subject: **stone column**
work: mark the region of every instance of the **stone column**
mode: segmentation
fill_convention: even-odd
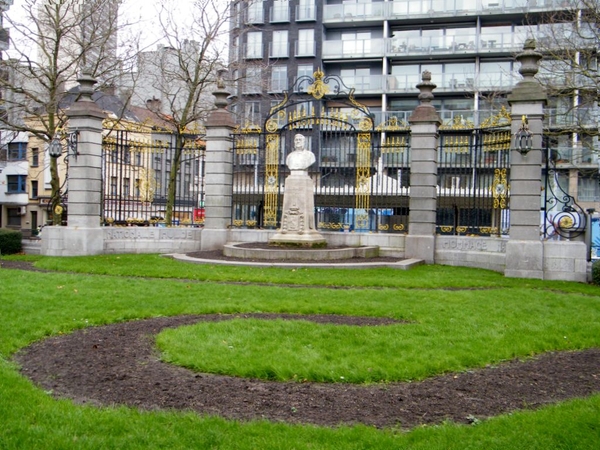
[[[70,256],[102,254],[104,245],[103,230],[100,225],[101,211],[102,169],[102,123],[105,115],[92,99],[95,81],[89,74],[84,74],[78,79],[80,90],[80,98],[66,111],[69,118],[69,133],[76,133],[76,149],[68,149],[68,227],[45,227],[42,239],[42,254],[56,256]]]
[[[227,109],[229,92],[225,91],[221,73],[217,90],[212,94],[216,97],[215,104],[216,108],[209,116],[206,125],[205,193],[205,222],[202,234],[202,250],[212,250],[221,249],[227,241],[229,228],[231,224],[233,181],[233,167],[232,134],[235,124],[232,115]]]
[[[431,82],[431,73],[425,71],[422,76],[422,82],[418,84],[420,105],[416,107],[409,119],[411,131],[410,166],[411,170],[410,179],[409,220],[408,236],[405,241],[405,257],[420,259],[429,264],[435,263],[435,244],[437,201],[437,156],[439,135],[438,130],[442,122],[437,112],[431,103],[434,96],[432,92],[437,86]]]
[[[526,154],[515,150],[516,144],[513,140],[510,158],[511,163],[510,174],[510,237],[506,250],[506,262],[505,275],[510,277],[533,278],[544,279],[543,254],[543,245],[540,238],[541,215],[542,161],[542,143],[544,107],[548,99],[544,89],[534,77],[539,69],[538,62],[543,56],[535,50],[535,41],[528,39],[524,45],[524,51],[515,58],[522,64],[519,71],[523,77],[517,84],[508,98],[511,109],[512,124],[511,131],[514,137],[526,121],[531,134],[532,146]]]

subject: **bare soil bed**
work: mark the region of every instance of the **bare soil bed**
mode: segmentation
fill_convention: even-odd
[[[495,367],[440,376],[420,382],[364,385],[287,382],[271,382],[199,373],[160,362],[153,337],[165,327],[176,327],[201,321],[227,320],[235,316],[221,315],[204,315],[155,318],[84,329],[68,335],[49,338],[22,350],[15,358],[22,368],[22,373],[33,380],[38,386],[57,397],[73,399],[77,403],[100,405],[125,405],[146,409],[178,409],[242,420],[262,419],[294,423],[307,423],[328,426],[359,423],[380,427],[401,427],[406,429],[423,424],[435,424],[447,420],[465,423],[524,408],[533,409],[550,403],[600,392],[600,349],[571,352],[548,353],[529,360],[508,362]],[[358,317],[326,316],[301,316],[307,320],[363,326],[385,326],[393,321]],[[255,314],[234,317],[285,318],[299,318],[291,315]]]

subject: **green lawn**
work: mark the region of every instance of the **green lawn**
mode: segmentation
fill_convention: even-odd
[[[275,449],[594,449],[600,444],[600,396],[575,400],[534,411],[518,412],[466,426],[451,423],[404,432],[396,429],[380,430],[365,426],[328,428],[255,422],[243,423],[179,412],[141,412],[125,407],[95,408],[55,400],[19,375],[11,357],[18,349],[44,337],[94,325],[141,318],[182,314],[272,312],[304,314],[334,314],[388,317],[405,321],[399,324],[373,327],[332,326],[305,322],[242,320],[200,324],[162,332],[158,339],[165,359],[207,371],[280,379],[298,378],[331,382],[370,382],[420,379],[448,371],[458,371],[552,350],[600,347],[600,288],[584,284],[511,279],[490,271],[425,265],[406,272],[389,269],[289,269],[225,267],[188,264],[153,255],[102,256],[77,258],[19,257],[35,261],[38,267],[56,270],[56,274],[0,269],[0,449],[121,449],[128,448]],[[276,344],[285,335],[286,351]],[[331,285],[343,286],[348,289],[326,289]]]

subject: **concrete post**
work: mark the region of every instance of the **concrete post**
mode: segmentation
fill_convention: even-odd
[[[523,77],[517,84],[507,99],[511,107],[512,126],[511,131],[514,137],[526,122],[531,133],[531,150],[524,154],[515,149],[517,143],[513,142],[510,158],[511,162],[510,177],[510,238],[507,246],[505,275],[509,277],[534,278],[544,279],[543,254],[543,245],[540,239],[540,220],[541,195],[543,115],[547,99],[544,89],[534,77],[539,69],[538,62],[543,56],[535,50],[535,41],[528,39],[524,45],[524,51],[515,58],[522,64],[519,71]]]
[[[422,82],[418,84],[420,105],[416,107],[409,119],[411,134],[410,164],[411,170],[410,180],[409,223],[408,235],[405,241],[405,257],[420,259],[429,264],[435,263],[435,248],[437,197],[437,154],[439,134],[438,129],[442,122],[437,112],[431,103],[436,85],[431,82],[431,73],[425,71],[422,76]]]
[[[68,149],[68,227],[47,227],[42,237],[42,254],[56,256],[70,256],[102,254],[104,245],[102,229],[100,225],[102,180],[102,124],[105,114],[92,100],[93,86],[96,82],[89,74],[84,74],[78,79],[80,87],[80,98],[66,111],[69,118],[69,132],[76,134],[76,148]]]
[[[231,223],[233,183],[233,166],[232,133],[235,123],[231,114],[226,108],[228,104],[227,98],[229,94],[224,88],[224,84],[220,73],[217,89],[213,94],[216,98],[215,103],[216,108],[209,116],[206,125],[205,195],[205,205],[206,211],[204,229],[202,235],[202,250],[212,250],[221,249],[227,241],[229,227]]]

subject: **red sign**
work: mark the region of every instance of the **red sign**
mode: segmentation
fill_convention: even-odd
[[[194,209],[194,222],[203,222],[205,218],[205,208],[198,208]]]

